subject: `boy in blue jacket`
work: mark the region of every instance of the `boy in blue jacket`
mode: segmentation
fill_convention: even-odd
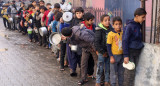
[[[125,28],[124,28],[123,32],[122,45],[124,57],[124,63],[127,64],[130,60],[130,62],[134,62],[135,64],[135,66],[137,66],[139,58],[139,56],[141,52],[141,50],[144,46],[143,42],[142,41],[141,24],[141,23],[145,21],[145,19],[147,12],[146,13],[145,9],[142,8],[138,8],[138,10],[137,8],[134,14],[134,19],[129,21],[129,22]],[[128,76],[124,78],[127,79],[123,81],[125,81],[124,86],[134,86],[134,81],[136,68],[133,70],[131,70],[125,69],[125,73],[124,75]]]

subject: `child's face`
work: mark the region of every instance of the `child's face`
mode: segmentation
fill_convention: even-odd
[[[31,12],[33,8],[31,7],[29,9]]]
[[[94,23],[94,19],[89,19],[91,20],[85,22],[89,25],[92,25]]]
[[[122,27],[122,22],[120,21],[115,21],[113,25],[113,27],[116,32],[120,32]]]
[[[45,7],[49,10],[51,7],[51,5],[48,5]]]
[[[146,15],[139,15],[141,16],[136,15],[136,17],[139,23],[141,23],[145,21]]]
[[[39,6],[36,6],[35,10],[37,10],[35,11],[39,10]]]
[[[44,11],[44,9],[40,9],[40,12],[43,13]]]
[[[35,0],[32,4],[34,7],[36,5],[36,1]]]
[[[80,19],[83,17],[84,13],[80,12],[76,12],[76,16],[79,20]]]
[[[26,13],[26,16],[29,17],[31,15],[28,13]]]
[[[104,27],[109,27],[110,23],[110,18],[111,17],[107,16],[105,17],[104,18],[102,22],[101,22]]]
[[[44,3],[42,2],[40,2],[40,6],[44,6]]]

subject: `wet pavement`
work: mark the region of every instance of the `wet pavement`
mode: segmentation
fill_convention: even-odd
[[[70,77],[69,72],[69,68],[66,68],[65,71],[61,72],[59,69],[59,64],[51,51],[52,50],[46,49],[43,47],[38,46],[36,43],[32,43],[28,41],[28,38],[26,34],[25,36],[20,33],[16,31],[10,31],[5,29],[3,25],[2,19],[0,19],[0,86],[78,86],[77,83],[80,78],[79,73],[79,71],[76,72],[78,72],[78,76],[76,77]],[[95,80],[91,80],[91,78],[88,83],[83,86],[94,86],[94,84]]]

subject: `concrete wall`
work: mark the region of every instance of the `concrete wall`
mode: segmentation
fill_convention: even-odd
[[[139,62],[137,69],[135,84],[135,86],[160,86],[160,45],[158,45],[150,44],[146,43],[144,48],[141,54]]]

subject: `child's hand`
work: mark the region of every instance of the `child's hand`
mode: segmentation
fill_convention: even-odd
[[[129,63],[129,57],[125,57],[124,60],[125,65],[126,64]]]
[[[48,26],[48,31],[50,31],[50,26]]]
[[[60,23],[64,23],[62,16],[60,19]]]
[[[110,62],[111,64],[115,63],[115,60],[113,56],[110,56]]]
[[[96,52],[97,56],[99,54],[97,50]]]
[[[103,55],[103,57],[107,57],[107,53],[106,51]]]
[[[67,38],[66,37],[62,35],[61,38],[62,40],[66,40]]]

